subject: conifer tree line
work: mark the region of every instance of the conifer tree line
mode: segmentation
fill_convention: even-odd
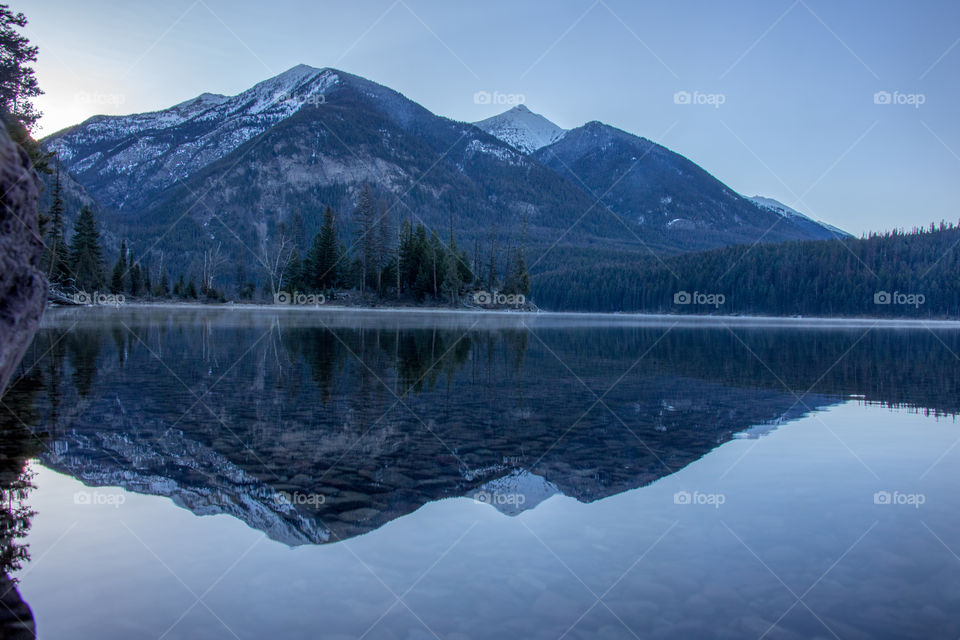
[[[350,222],[354,232],[342,235],[341,222],[329,205],[323,213],[321,226],[302,254],[296,231],[287,239],[287,228],[282,225],[275,235],[272,253],[266,250],[261,261],[268,275],[262,282],[244,282],[236,289],[239,299],[252,299],[259,289],[269,296],[283,291],[313,293],[334,297],[344,290],[355,290],[365,297],[458,304],[469,291],[480,289],[529,296],[531,284],[522,243],[503,251],[493,233],[487,246],[475,245],[473,258],[457,244],[451,211],[447,239],[408,218],[394,226],[385,201],[376,198],[370,185],[366,183],[359,191]],[[102,291],[136,297],[227,300],[227,291],[216,286],[215,274],[222,261],[219,250],[205,252],[200,279],[180,273],[174,281],[163,262],[154,270],[147,261],[137,260],[131,247],[122,238],[113,267],[107,271],[103,241],[93,210],[85,205],[79,213],[69,243],[65,238],[65,207],[58,171],[51,192],[51,203],[44,222],[45,249],[42,266],[51,283],[65,290]],[[292,227],[303,225],[295,220]]]
[[[668,313],[755,314],[786,316],[869,316],[919,318],[960,318],[960,226],[943,222],[926,228],[869,235],[860,239],[843,239],[743,245],[661,258],[644,258],[629,262],[571,264],[568,268],[536,275],[538,305],[549,310]],[[676,304],[674,296],[681,292],[724,295],[723,305]],[[924,296],[920,304],[899,304],[892,298],[894,293]]]
[[[288,257],[280,258],[272,293],[279,290],[336,295],[337,290],[356,290],[362,295],[383,299],[429,300],[456,305],[469,290],[486,289],[528,296],[530,292],[530,278],[522,249],[523,235],[518,245],[504,252],[493,236],[488,246],[476,245],[473,258],[457,244],[451,211],[446,241],[437,232],[407,218],[395,223],[385,201],[375,197],[371,186],[365,183],[360,190],[350,220],[341,220],[329,206],[324,211],[322,224],[301,258],[301,248],[292,243]],[[241,289],[249,296],[254,288],[253,282]],[[354,230],[348,234],[340,232],[347,224]],[[275,251],[282,250],[282,241]],[[271,258],[268,267],[276,263]]]

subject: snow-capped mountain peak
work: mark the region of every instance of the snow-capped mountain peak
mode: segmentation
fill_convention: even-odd
[[[529,154],[544,146],[554,143],[565,135],[567,130],[563,129],[546,118],[529,110],[525,105],[520,104],[503,113],[474,123],[479,128],[524,153]]]
[[[340,82],[340,72],[334,69],[298,65],[233,96],[206,93],[161,111],[120,116],[95,116],[82,124],[54,134],[47,139],[48,148],[58,153],[61,161],[70,161],[72,171],[88,179],[103,180],[114,193],[109,194],[108,202],[119,211],[123,209],[130,191],[130,181],[134,172],[149,171],[150,177],[136,180],[140,186],[159,192],[225,155],[306,106],[316,106],[326,102],[325,93]]]

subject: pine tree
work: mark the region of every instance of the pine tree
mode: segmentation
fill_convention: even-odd
[[[161,273],[161,279],[158,291],[160,296],[167,297],[170,293],[169,282],[169,278],[166,269],[163,269]]]
[[[58,164],[51,196],[51,203],[48,213],[47,227],[44,241],[45,245],[42,265],[50,283],[61,283],[66,281],[70,276],[68,264],[68,248],[64,236],[64,219],[65,207],[62,197]]]
[[[179,276],[178,280],[175,284],[173,290],[173,294],[178,297],[183,298],[186,296],[186,286],[183,273],[182,272]]]
[[[447,255],[436,231],[431,232],[430,247],[431,269],[432,273],[431,292],[434,297],[439,297],[441,291],[441,287],[445,277],[447,262]]]
[[[37,61],[38,47],[30,44],[28,38],[16,30],[26,28],[27,20],[23,13],[13,13],[6,4],[0,4],[0,105],[30,132],[41,115],[35,108],[30,100],[42,94],[37,81],[34,69],[26,65]]]
[[[504,292],[508,294],[521,294],[525,296],[529,295],[530,289],[530,277],[526,267],[524,253],[522,247],[518,247],[514,252],[510,267],[510,271],[506,279],[504,286]]]
[[[70,251],[70,267],[75,279],[75,286],[81,290],[94,290],[103,286],[104,282],[102,251],[100,245],[100,235],[92,210],[84,205],[75,224]]]
[[[142,273],[140,265],[133,258],[132,253],[129,257],[128,266],[129,275],[128,276],[128,290],[131,296],[135,296],[139,294],[142,288]]]
[[[198,292],[193,278],[191,278],[186,288],[185,296],[191,299],[198,299]]]
[[[442,294],[449,302],[452,305],[456,303],[459,297],[461,283],[456,263],[457,259],[452,251],[446,253],[446,261],[444,277],[442,282],[441,289]]]
[[[398,254],[399,264],[399,279],[401,290],[408,291],[414,286],[419,269],[417,243],[412,224],[408,219],[404,219],[400,226]]]
[[[125,289],[124,283],[124,279],[127,272],[127,266],[126,257],[127,253],[125,243],[122,239],[120,252],[111,274],[110,289],[111,293],[116,294],[122,293]]]
[[[512,258],[511,269],[507,277],[507,281],[505,284],[505,292],[509,294],[520,294],[524,296],[528,296],[530,292],[530,278],[525,261],[523,245],[526,240],[526,218],[524,218],[522,227],[520,244],[515,249]]]
[[[391,245],[392,231],[387,217],[388,209],[386,202],[380,200],[377,207],[376,236],[374,254],[378,298],[383,296],[383,277],[393,261]]]
[[[305,285],[315,290],[327,290],[336,286],[339,282],[339,273],[340,253],[338,246],[335,217],[329,205],[325,210],[323,225],[319,233],[315,236],[311,247],[306,259],[306,270],[309,274],[305,279]]]
[[[287,268],[284,285],[289,292],[300,291],[304,291],[304,263],[301,261],[298,250],[294,249],[289,263]]]
[[[148,261],[144,266],[142,270],[143,282],[143,288],[144,294],[148,296],[153,294],[153,290],[152,283],[150,273],[150,266]]]
[[[365,292],[365,287],[375,263],[377,236],[376,230],[377,222],[377,206],[369,183],[365,183],[358,196],[357,204],[354,213],[355,231],[359,248],[360,277],[359,286],[361,294]]]

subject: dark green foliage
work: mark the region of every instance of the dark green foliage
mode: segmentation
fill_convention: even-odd
[[[89,207],[83,207],[75,225],[69,254],[70,268],[75,280],[74,284],[78,289],[91,291],[103,286],[104,282],[104,277],[102,251],[100,244],[100,233],[92,211]]]
[[[178,280],[175,284],[173,290],[173,295],[182,298],[186,297],[186,293],[187,289],[184,278],[182,272],[179,276]]]
[[[286,289],[290,291],[301,291],[305,290],[305,263],[301,261],[298,251],[294,249],[286,270],[285,281],[282,285]]]
[[[44,251],[42,261],[42,268],[51,283],[64,283],[70,276],[68,261],[69,257],[67,244],[65,240],[65,207],[61,192],[59,168],[56,173],[51,195],[51,203],[47,214],[44,239]]]
[[[127,272],[127,265],[126,258],[127,254],[125,241],[121,241],[121,246],[120,253],[112,271],[110,285],[110,289],[111,293],[116,294],[122,293],[125,289],[124,283],[124,279]]]
[[[134,260],[131,254],[129,258],[128,274],[127,279],[128,285],[127,290],[131,296],[138,296],[142,291],[143,283],[141,266]]]
[[[15,13],[5,4],[0,4],[0,102],[5,110],[17,119],[29,132],[41,115],[33,106],[31,99],[43,94],[36,80],[35,70],[29,64],[37,61],[38,47],[30,44],[26,36],[20,34],[18,30],[26,27],[27,20],[23,13]]]
[[[520,294],[526,296],[530,294],[530,276],[526,264],[523,249],[518,247],[514,252],[504,284],[503,292],[507,294]]]
[[[328,206],[325,211],[323,225],[320,231],[314,238],[313,243],[307,255],[305,264],[304,285],[314,290],[326,290],[332,288],[338,284],[340,271],[340,252],[338,245],[336,222],[332,209]]]
[[[960,317],[960,227],[942,223],[938,227],[906,233],[899,231],[857,239],[795,242],[734,247],[662,258],[641,256],[630,262],[619,260],[599,264],[575,263],[566,268],[540,273],[534,279],[538,305],[551,310],[746,314],[833,316]],[[722,294],[726,301],[720,306],[674,303],[674,295],[680,292]],[[924,295],[923,304],[875,304],[874,295],[882,292]]]
[[[170,296],[169,279],[167,271],[164,267],[161,272],[161,278],[160,282],[154,290],[154,295],[162,297]]]

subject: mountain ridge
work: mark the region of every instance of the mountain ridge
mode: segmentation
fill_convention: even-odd
[[[800,224],[747,201],[695,163],[651,141],[593,120],[567,132],[523,106],[505,112],[545,126],[553,141],[524,153],[532,146],[510,138],[508,129],[478,126],[437,115],[392,89],[341,70],[298,65],[233,96],[205,93],[164,110],[124,116],[96,116],[42,140],[86,193],[103,206],[105,222],[141,257],[151,252],[181,272],[200,272],[203,252],[226,241],[230,259],[240,264],[236,274],[224,274],[224,284],[238,285],[243,271],[258,272],[260,259],[280,229],[290,228],[300,210],[306,221],[297,245],[302,255],[325,206],[340,212],[341,238],[353,233],[349,215],[362,184],[371,183],[378,197],[389,202],[392,226],[405,216],[447,234],[451,220],[462,247],[483,239],[503,248],[517,243],[523,227],[531,262],[544,268],[564,263],[570,250],[627,258],[637,253],[687,251],[739,243],[832,237],[832,233],[812,222]],[[677,170],[689,179],[678,181]]]

